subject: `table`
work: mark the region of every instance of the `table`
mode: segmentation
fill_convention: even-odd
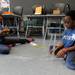
[[[45,15],[25,15],[29,20],[34,18],[38,19],[36,18],[43,18],[43,25],[44,27],[43,32],[43,36],[45,40],[47,34],[48,24],[52,22],[51,21],[50,19],[55,19],[59,20],[59,23],[61,23],[61,19],[65,16],[64,14],[58,15],[49,14]],[[27,33],[26,34],[27,36]]]
[[[21,16],[15,14],[2,14],[4,18],[6,18],[7,21],[9,18],[14,18],[14,23],[13,23],[14,25],[11,26],[8,25],[9,28],[11,29],[12,27],[13,29],[16,28],[17,29],[17,36],[19,36],[19,29],[20,27],[19,26],[21,25],[19,24],[19,20],[21,18]],[[4,22],[3,23],[4,23]],[[4,25],[4,24],[3,24]]]

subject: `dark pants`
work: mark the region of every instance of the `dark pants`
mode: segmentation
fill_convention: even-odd
[[[9,54],[11,48],[6,45],[0,44],[0,54]]]

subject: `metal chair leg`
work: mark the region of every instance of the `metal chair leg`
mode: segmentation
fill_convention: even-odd
[[[28,29],[28,25],[26,28],[25,38],[26,37],[27,38]]]

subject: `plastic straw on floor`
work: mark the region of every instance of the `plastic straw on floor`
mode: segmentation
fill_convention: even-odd
[[[33,42],[29,43],[33,46],[37,46],[37,44]]]
[[[35,47],[38,48],[46,48],[46,46],[34,43],[35,42],[31,42],[30,44]]]

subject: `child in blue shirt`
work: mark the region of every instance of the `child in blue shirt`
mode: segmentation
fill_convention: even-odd
[[[66,29],[64,31],[62,38],[62,43],[64,43],[59,45],[61,46],[58,46],[56,51],[53,53],[58,57],[64,57],[66,54],[66,66],[71,69],[75,70],[75,10],[70,10],[72,11],[67,12],[64,18],[64,27],[66,27]],[[57,52],[57,50],[58,50],[58,51]]]

